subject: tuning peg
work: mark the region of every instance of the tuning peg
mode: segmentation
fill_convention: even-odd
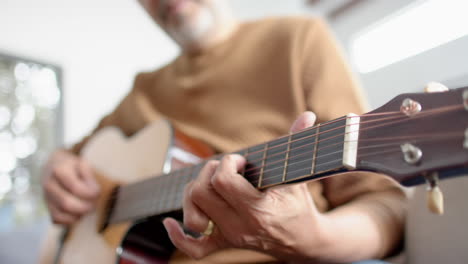
[[[430,211],[436,214],[442,215],[444,212],[444,207],[443,194],[438,185],[439,180],[438,175],[435,171],[426,176],[428,186],[427,191],[427,205]],[[425,86],[424,91],[427,93],[445,92],[449,90],[446,86],[440,83],[436,82],[430,82]]]
[[[436,82],[430,82],[425,86],[424,91],[427,93],[441,92],[445,92],[449,90],[446,86],[440,83]]]
[[[431,173],[425,177],[427,181],[428,186],[427,191],[427,205],[430,211],[436,214],[441,215],[444,213],[444,207],[443,194],[438,185],[439,180],[438,175],[435,171],[434,173]]]

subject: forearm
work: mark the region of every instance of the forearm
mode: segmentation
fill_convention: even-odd
[[[390,193],[389,195],[375,200],[371,198],[355,201],[349,204],[335,209],[325,214],[326,223],[325,240],[328,246],[320,253],[320,259],[331,262],[344,263],[359,260],[381,258],[392,252],[399,245],[403,231],[403,209],[401,197]],[[398,208],[401,210],[394,210]]]

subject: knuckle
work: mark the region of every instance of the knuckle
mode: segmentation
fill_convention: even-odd
[[[203,200],[204,196],[204,192],[201,187],[200,189],[198,186],[200,185],[195,185],[191,190],[189,194],[189,198],[190,197],[192,201],[199,201]]]
[[[230,184],[231,183],[229,179],[231,175],[229,174],[231,173],[227,172],[221,170],[214,175],[211,180],[211,183],[215,189],[220,190],[224,190],[224,191],[228,190],[228,188]]]
[[[61,209],[67,212],[75,211],[75,205],[73,201],[69,198],[63,198],[61,199],[60,200],[59,205]]]
[[[70,181],[68,184],[69,187],[71,192],[76,195],[77,194],[79,194],[81,189],[79,183],[74,181]]]
[[[218,160],[211,160],[207,162],[206,167],[210,168],[214,168],[218,166],[219,162]]]
[[[224,162],[225,162],[229,163],[234,161],[234,155],[232,154],[228,154],[230,155],[225,155],[222,160]]]
[[[197,260],[199,260],[205,256],[205,254],[200,250],[193,250],[195,251],[191,252],[190,256],[194,259]]]

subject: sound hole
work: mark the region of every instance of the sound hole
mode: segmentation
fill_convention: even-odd
[[[170,257],[174,250],[174,246],[172,244],[162,223],[162,220],[166,217],[170,216],[178,219],[182,219],[182,212],[175,212],[162,216],[152,217],[137,223],[132,226],[126,235],[122,243],[121,249],[119,251],[119,259],[118,263],[122,264],[139,263],[144,263],[159,264],[168,263]]]

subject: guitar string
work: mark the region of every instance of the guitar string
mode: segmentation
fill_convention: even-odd
[[[136,214],[129,215],[128,212],[122,216],[113,218],[113,221],[118,221],[125,220],[129,217],[143,216],[154,213],[158,209],[159,213],[161,213],[172,210],[181,209],[177,206],[160,206],[165,205],[172,201],[174,204],[178,203],[173,201],[179,201],[179,206],[183,195],[180,193],[168,193],[168,195],[159,200],[154,204],[158,207],[146,208],[147,210],[136,212]],[[399,143],[391,143],[383,145],[387,146],[396,146],[392,149],[387,148],[386,150],[373,152],[360,155],[362,157],[373,156],[385,153],[400,152]],[[284,182],[276,182],[273,184],[264,187],[264,188],[282,184],[293,181],[296,181],[302,178],[307,178],[313,175],[305,175],[300,177],[296,177]],[[435,138],[422,138],[415,142],[428,141],[435,141]],[[302,168],[290,172],[298,172],[308,170],[307,168]],[[332,160],[321,164],[324,165],[330,163],[336,162],[342,160]],[[309,158],[295,163],[305,162],[309,162],[313,160]],[[282,174],[269,177],[269,179],[282,177]],[[457,134],[456,135],[452,134],[451,136],[456,136],[461,137],[461,135]],[[376,146],[370,146],[366,148],[371,148]],[[337,151],[334,153],[339,153],[343,151]],[[316,174],[325,172],[321,171]],[[440,137],[445,136],[439,134]],[[251,182],[255,185],[255,182]]]
[[[390,117],[365,121],[362,121],[358,123],[349,124],[331,129],[323,131],[319,133],[308,135],[289,142],[287,142],[270,147],[267,148],[266,151],[270,151],[276,148],[289,144],[296,142],[302,141],[305,139],[309,138],[335,130],[342,128],[346,126],[350,126],[358,124],[363,124],[382,121],[392,119],[398,118],[402,118],[404,122],[408,117],[405,115],[401,115],[396,117]],[[341,136],[348,133],[355,133],[353,132],[345,132],[347,133],[338,134],[334,136],[322,139],[317,141],[317,143]],[[253,152],[249,152],[248,155],[244,155],[244,157],[251,156],[255,154],[261,154],[266,150],[261,150]],[[286,153],[286,151],[282,151],[268,156],[271,160],[272,157],[280,155]],[[251,160],[252,163],[263,160],[262,158],[255,160]],[[247,172],[250,170],[254,170],[259,168],[251,168],[244,171]],[[296,147],[294,150],[300,149],[302,147]],[[428,111],[426,111],[425,114],[432,114]],[[305,131],[301,131],[297,134],[304,132]],[[282,162],[280,160],[274,162]],[[380,116],[383,113],[379,113]],[[349,118],[354,118],[352,117],[346,117]],[[264,164],[268,165],[269,163]],[[314,127],[310,129],[314,129]],[[439,110],[441,109],[436,109]],[[332,144],[335,145],[337,144]],[[327,147],[322,147],[325,148]]]
[[[373,119],[366,121],[361,121],[358,123],[348,124],[336,127],[331,129],[325,130],[315,134],[308,135],[291,142],[291,143],[296,141],[323,134],[328,133],[337,129],[358,124],[363,124],[383,121],[389,119],[401,118],[405,119],[410,118],[398,111],[391,111],[382,113],[368,114],[358,115],[349,117],[345,116],[328,122],[319,124],[315,126],[304,129],[294,133],[294,135],[306,132],[314,129],[332,124],[343,120],[349,118],[366,117],[384,115],[388,115],[397,114],[397,116],[389,117],[378,119]],[[424,114],[426,115],[429,114],[451,110],[457,109],[462,107],[464,105],[452,105],[454,106],[441,107],[424,111],[419,113],[414,117],[410,117],[412,118],[419,117]],[[254,146],[249,148],[261,147],[262,149],[254,152],[248,152],[247,156],[256,154],[260,152],[263,152],[263,143]],[[281,139],[286,139],[290,135],[285,135],[272,141],[277,141]],[[285,145],[290,143],[286,142],[271,148],[279,147]],[[266,143],[271,143],[270,141]]]
[[[425,137],[418,140],[413,140],[413,142],[417,142],[433,140],[437,138],[441,138],[446,139],[449,137],[460,137],[464,136],[457,133],[452,133],[450,134],[431,134],[432,139],[427,139],[428,134],[422,134],[411,137],[418,139],[418,137]],[[395,143],[395,142],[375,145],[365,146],[367,147],[361,147],[360,150],[395,146],[395,145],[399,146],[399,142]],[[291,165],[298,164],[304,162],[311,162],[315,158],[306,158],[301,160],[291,163]],[[317,166],[322,166],[331,163],[335,162],[342,161],[338,159],[322,163]],[[360,157],[363,157],[371,155],[375,155],[383,152],[374,152],[372,153],[361,154]],[[270,179],[277,178],[282,176],[282,174],[278,174],[264,179]],[[309,170],[308,168],[303,168],[288,172],[292,173],[296,171]],[[344,151],[340,150],[329,154],[327,155],[336,154]],[[258,180],[253,180],[252,184],[258,183]],[[307,152],[300,155],[306,155],[312,152]],[[269,170],[265,170],[265,172],[270,171],[276,169],[274,168]],[[397,147],[398,151],[401,150]],[[385,140],[391,140],[390,138]],[[372,139],[368,141],[373,141]],[[321,157],[316,157],[319,158]],[[281,167],[276,167],[279,168]]]
[[[379,115],[383,115],[383,113],[378,113]],[[426,113],[428,112],[427,110]],[[316,165],[319,166],[321,165]],[[343,117],[342,119],[344,119]],[[304,162],[303,160],[302,162]],[[346,117],[345,116],[345,118],[346,118]],[[351,116],[351,118],[352,118],[352,117]],[[372,126],[372,128],[373,128],[373,127]],[[324,138],[324,140],[325,140],[325,139]],[[181,174],[182,174],[182,173],[181,172]]]
[[[141,182],[139,183],[125,186],[125,188],[121,190],[118,194],[116,193],[115,195],[119,195],[122,199],[120,200],[127,200],[133,197],[133,191],[136,191],[141,192],[142,190],[141,186],[145,187],[146,182]],[[159,186],[160,185],[164,184],[160,181],[165,180],[160,177],[159,176],[157,180],[154,181],[158,181]],[[294,141],[298,141],[305,138],[312,137],[308,135],[307,136],[300,138]],[[174,175],[172,172],[171,179],[175,179],[178,175]],[[148,183],[153,179],[147,179]],[[216,157],[212,157],[209,159],[214,159],[217,157],[215,156]],[[224,154],[219,154],[221,155],[216,155],[218,156],[220,157]],[[341,118],[342,120],[345,118]],[[304,147],[303,145],[301,148]],[[336,122],[338,121],[333,121]],[[134,190],[131,189],[136,189]]]
[[[314,134],[309,135],[281,144],[270,147],[264,150],[257,151],[257,154],[262,154],[262,152],[267,151],[267,152],[275,149],[276,148],[289,145],[293,143],[300,143],[307,139],[314,139],[318,136],[322,134],[328,133],[335,130],[340,129],[344,127],[349,126],[365,123],[366,121],[359,123],[359,122],[342,126],[341,126]],[[311,144],[317,144],[335,138],[340,137],[347,134],[356,132],[346,132],[332,136],[322,139],[314,141],[314,143],[306,144],[293,148],[296,150],[303,148]],[[279,155],[284,154],[289,151],[285,150],[287,151],[282,151],[268,156],[271,160],[271,158]],[[343,143],[341,142],[330,145],[317,149],[317,151],[337,144]],[[249,161],[253,163],[264,160],[263,158],[253,160]],[[256,153],[254,152],[244,156],[245,159],[249,156],[252,156]],[[258,168],[250,168],[252,169],[245,170],[245,172],[252,170]],[[382,121],[380,120],[372,120],[372,122]],[[397,118],[405,117],[399,115]],[[285,160],[279,160],[284,161]],[[396,117],[391,117],[394,118]]]
[[[454,134],[447,133],[445,134],[437,134],[425,135],[419,134],[421,135],[412,136],[413,138],[416,137],[416,138],[424,136],[439,137],[443,137],[445,138],[450,137],[463,136],[458,133]],[[393,138],[380,139],[358,140],[351,140],[343,141],[347,143],[352,142],[363,142],[372,141],[393,140],[397,140],[401,137],[397,137]],[[371,148],[383,147],[391,145],[393,145],[396,143],[388,143],[384,144],[372,145],[364,147],[359,147],[359,151],[360,150]],[[338,152],[332,152],[324,155],[318,156],[314,159],[311,161],[321,158],[338,153],[340,153]],[[291,157],[292,160],[292,158],[310,154],[314,152],[312,149],[312,151],[304,152],[300,154]],[[284,168],[284,166],[277,166],[279,167],[269,168],[263,171],[264,173],[277,169]],[[344,142],[338,142],[340,143],[336,143],[333,145],[340,145]],[[256,174],[251,174],[247,176],[253,176],[258,175],[258,173]],[[296,163],[288,163],[288,167],[289,165],[293,165]],[[317,164],[318,167],[322,164]],[[273,162],[269,164],[273,164],[275,162]],[[312,142],[308,145],[313,144]],[[342,149],[340,152],[343,152]],[[284,163],[284,160],[281,161]]]
[[[328,138],[321,140],[323,141],[328,140],[326,139]],[[322,149],[327,147],[329,146],[324,146],[326,147],[322,147]],[[427,113],[430,111],[426,111],[426,113],[430,114],[431,113]],[[371,127],[368,129],[373,128],[375,127]],[[380,115],[383,113],[379,113]],[[337,145],[335,144],[337,143],[333,144],[333,145]],[[343,142],[338,143],[340,144]],[[413,119],[414,121],[414,116]],[[421,116],[420,114],[419,116]],[[405,120],[407,120],[406,118]],[[310,137],[309,135],[308,137]],[[293,158],[292,156],[291,158]],[[276,162],[278,162],[277,160]],[[318,164],[317,166],[319,166]],[[253,169],[255,169],[254,167]],[[182,174],[181,176],[183,176]]]
[[[316,150],[316,152],[333,146],[339,145],[344,143],[344,141],[339,141],[341,142],[333,143],[328,145],[322,146]],[[340,137],[346,134],[351,133],[355,133],[353,132],[348,132],[344,133],[338,134],[337,135],[320,140],[316,141],[318,143],[338,137]],[[307,146],[316,144],[314,143],[305,144],[301,146],[295,148],[294,150],[296,150],[307,147]],[[264,166],[269,165],[273,163],[285,162],[285,159],[281,159],[283,160],[279,160],[272,162],[264,164]],[[244,171],[247,172],[260,169],[263,166],[258,166],[260,167],[254,167],[247,170]],[[269,155],[268,158],[282,154],[284,154],[288,151],[282,151],[284,152],[279,152],[272,155]],[[375,128],[376,126],[372,127],[367,127],[363,129],[361,128],[359,132]],[[391,122],[383,123],[382,126],[385,125],[392,125],[396,123],[395,121]],[[252,163],[263,160],[264,159],[257,159],[259,160],[248,161]],[[371,123],[368,121],[364,121],[360,124],[365,123]],[[405,119],[400,121],[409,121],[409,119],[405,118]],[[306,138],[309,138],[309,136],[300,139],[301,141]],[[296,156],[290,156],[290,158],[293,158],[298,155],[294,155]],[[414,120],[415,117],[414,117],[410,120]],[[419,116],[422,117],[424,116]]]
[[[153,212],[157,209],[166,210],[172,209],[176,209],[179,207],[173,207],[179,205],[182,198],[182,193],[167,193],[170,195],[163,197],[163,199],[159,199],[152,207],[153,208],[144,208],[148,210],[141,212],[135,212],[139,215],[146,214]],[[388,150],[364,154],[360,156],[362,157],[374,155],[385,153],[400,151],[398,147],[394,149],[396,150]],[[168,201],[172,201],[174,205],[175,206],[166,206],[165,208],[161,208],[160,204],[167,204]],[[427,141],[434,140],[434,138],[429,139],[425,138],[422,139],[418,141]],[[120,219],[123,217],[116,217],[115,216],[114,221],[118,221],[115,219]],[[302,177],[298,177],[290,180],[288,181],[296,180]],[[453,135],[452,133],[452,136],[456,136],[460,137],[462,135]],[[128,212],[123,216],[128,217]],[[278,175],[274,178],[280,177],[283,175]],[[295,171],[300,171],[305,169],[299,169]],[[308,159],[302,161],[302,162],[309,161]],[[328,163],[335,162],[337,161],[329,161],[331,162],[326,162]],[[309,177],[311,176],[307,175],[303,177]],[[279,183],[275,185],[282,184],[283,183]],[[392,144],[386,144],[387,146]],[[157,207],[153,206],[157,204]],[[438,134],[440,135],[438,136],[444,136],[442,135]],[[425,136],[427,135],[423,135],[421,136]],[[336,152],[340,152],[342,151],[338,151]],[[135,214],[131,214],[132,216]],[[369,148],[372,147],[371,145]],[[176,202],[179,201],[179,203]],[[142,205],[141,202],[140,205]]]
[[[372,145],[364,147],[360,147],[359,150],[364,149],[370,149],[375,148],[388,147],[397,146],[399,152],[400,151],[401,153],[401,142],[396,142],[392,143],[389,143],[376,145]],[[439,135],[439,137],[443,139],[454,138],[459,137],[461,138],[465,135],[456,134],[450,134],[449,136],[445,135]],[[413,140],[414,143],[418,142],[427,141],[434,140],[432,141],[441,140],[434,137],[430,138],[432,139],[425,139],[427,138],[417,140]],[[331,161],[321,163],[316,166],[322,166],[331,163],[343,161],[340,159],[336,159]],[[297,164],[299,163],[312,161],[315,159],[313,158],[307,158],[302,160],[301,160],[294,163],[292,164]],[[367,153],[363,154],[362,153],[358,156],[360,157],[364,157],[378,154],[379,152],[372,152],[371,154]],[[270,179],[275,178],[282,177],[282,173],[277,175],[271,176],[263,179]],[[344,150],[339,150],[329,154],[335,154],[344,152],[342,151]],[[251,184],[258,183],[258,180],[254,180]],[[304,168],[302,169],[298,169],[297,171],[308,169],[309,168]],[[296,171],[290,171],[292,172],[290,173],[294,172]]]

